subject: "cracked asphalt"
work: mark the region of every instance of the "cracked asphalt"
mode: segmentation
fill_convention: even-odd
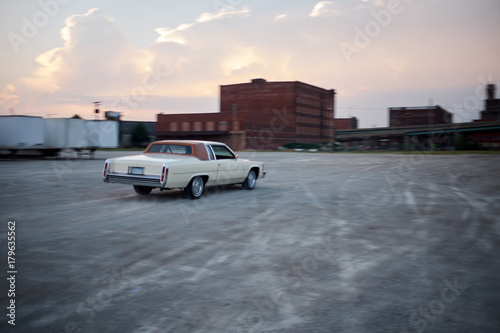
[[[154,191],[148,196],[137,196],[131,186],[103,183],[101,177],[104,158],[138,153],[97,151],[96,159],[0,160],[1,210],[0,251],[4,277],[0,285],[2,316],[0,332],[368,332],[499,332],[500,286],[498,280],[500,268],[500,155],[426,155],[289,153],[285,152],[240,152],[239,156],[265,162],[267,175],[251,192],[238,187],[208,188],[201,200],[187,201],[180,191]],[[8,325],[7,240],[7,221],[16,221],[16,326]]]

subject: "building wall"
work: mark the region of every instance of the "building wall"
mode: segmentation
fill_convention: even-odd
[[[315,142],[334,141],[334,90],[327,90],[300,83],[297,83],[296,90],[296,124],[297,142],[311,143]]]
[[[484,108],[486,109],[480,112],[480,119],[474,121],[479,121],[483,122],[488,121],[495,121],[500,120],[500,99],[495,99],[496,87],[494,84],[488,84],[486,87],[486,98],[484,101]],[[470,136],[471,141],[475,142],[483,148],[488,149],[493,149],[497,150],[500,149],[500,132],[492,133],[473,135]]]
[[[170,134],[168,132],[194,132],[217,131],[228,131],[233,130],[233,126],[238,126],[231,122],[231,119],[227,115],[219,113],[195,113],[191,114],[157,114],[156,132],[162,133],[162,135]]]
[[[252,149],[271,148],[275,148],[288,142],[294,142],[296,138],[295,129],[296,125],[294,112],[295,104],[294,82],[267,82],[264,80],[253,80],[252,83],[237,84],[220,86],[220,107],[221,113],[233,116],[238,114],[242,116],[244,123],[242,124],[246,135],[247,147]]]
[[[235,149],[244,149],[245,147],[242,141],[243,134],[239,131],[241,119],[237,118],[233,118],[225,114],[219,113],[196,113],[192,114],[157,114],[156,134],[159,139],[190,139],[214,141],[218,141],[223,142]]]
[[[486,88],[486,93],[487,97],[484,101],[484,110],[480,112],[480,116],[481,120],[491,121],[496,120],[500,120],[500,99],[496,99],[495,96],[496,86],[493,84],[488,84]]]
[[[447,124],[452,122],[452,114],[438,106],[432,107],[407,107],[389,108],[389,127],[413,126],[424,125]]]
[[[356,117],[353,117],[349,118],[335,118],[335,129],[338,130],[357,129],[358,127],[358,121]]]
[[[221,113],[233,114],[238,113],[243,113],[244,129],[247,135],[248,146],[255,148],[275,148],[286,143],[295,142],[309,143],[314,142],[329,141],[333,139],[334,90],[327,90],[297,81],[289,82],[268,82],[262,79],[255,79],[250,83],[237,84],[221,86],[221,96],[220,105]]]

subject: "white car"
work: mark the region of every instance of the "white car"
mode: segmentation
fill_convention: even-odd
[[[189,199],[198,199],[203,193],[205,186],[218,185],[241,184],[246,190],[252,190],[256,185],[257,179],[266,177],[263,163],[240,159],[227,145],[217,142],[201,141],[165,140],[151,143],[145,150],[142,155],[114,158],[106,160],[102,177],[105,182],[133,185],[135,192],[141,195],[148,195],[155,187],[162,190],[177,189],[183,189]]]

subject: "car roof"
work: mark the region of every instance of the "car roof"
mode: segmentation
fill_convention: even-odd
[[[192,154],[189,156],[194,156],[201,160],[209,160],[210,158],[207,149],[205,149],[205,145],[223,145],[227,147],[224,143],[211,141],[193,140],[158,140],[160,141],[155,141],[150,144],[143,153],[149,153],[150,148],[155,145],[167,144],[176,145],[190,145],[193,149]]]
[[[202,144],[220,144],[225,145],[224,143],[212,141],[194,140],[162,140],[158,141],[151,142],[154,144],[160,143],[167,144],[187,144],[191,145]]]

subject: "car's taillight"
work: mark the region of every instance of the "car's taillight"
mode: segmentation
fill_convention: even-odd
[[[164,184],[166,180],[168,172],[168,168],[166,164],[164,164],[162,168],[161,175],[161,184]]]
[[[109,162],[109,158],[108,160],[106,160],[104,167],[103,174],[103,178],[106,178],[107,174],[108,166]]]

